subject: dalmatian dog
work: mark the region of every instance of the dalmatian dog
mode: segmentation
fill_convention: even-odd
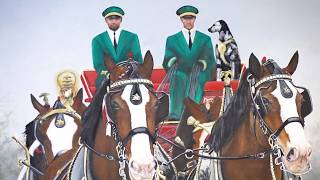
[[[235,41],[233,36],[228,26],[224,20],[220,20],[216,22],[207,30],[212,33],[218,32],[219,34],[219,42],[216,46],[215,51],[216,51],[217,71],[217,81],[221,81],[223,73],[221,72],[231,70],[232,74],[231,75],[231,79],[234,80],[238,80],[240,76],[241,70],[241,62],[236,41]]]

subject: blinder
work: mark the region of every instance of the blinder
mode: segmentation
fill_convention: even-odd
[[[304,118],[310,114],[313,110],[313,106],[312,101],[309,90],[307,88],[296,86],[296,87],[301,95],[303,96],[303,100],[301,104],[301,116]]]
[[[268,108],[269,100],[261,95],[261,94],[260,90],[259,93],[255,100],[255,102],[258,106],[258,111],[260,114],[262,118],[264,118],[268,111]]]
[[[168,117],[169,113],[169,97],[167,93],[163,92],[156,92],[156,95],[158,99],[158,101],[156,113],[156,122],[160,122],[164,120]]]

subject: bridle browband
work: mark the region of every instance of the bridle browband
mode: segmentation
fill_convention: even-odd
[[[68,107],[64,108],[54,109],[44,115],[38,118],[41,120],[44,120],[50,116],[54,115],[55,114],[66,114],[74,117],[80,120],[81,120],[81,116],[74,110],[70,107]]]
[[[143,84],[148,85],[153,87],[153,84],[151,80],[142,78],[138,78],[136,79],[120,80],[119,80],[115,82],[110,85],[110,90],[115,89],[121,87],[123,87],[130,84]]]

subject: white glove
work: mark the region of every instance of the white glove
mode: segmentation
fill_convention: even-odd
[[[173,66],[172,65],[176,63],[177,58],[176,57],[172,57],[168,62],[168,66],[169,68]]]
[[[200,60],[202,59],[198,60],[198,64],[199,62],[202,66],[202,71],[205,71],[207,67],[207,64],[205,60]]]

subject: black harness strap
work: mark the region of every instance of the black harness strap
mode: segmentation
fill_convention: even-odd
[[[137,134],[147,134],[152,142],[153,142],[154,145],[155,141],[155,138],[150,132],[148,128],[144,127],[139,127],[132,129],[129,133],[127,137],[124,138],[122,142],[123,142],[123,146],[125,146],[132,137]]]

